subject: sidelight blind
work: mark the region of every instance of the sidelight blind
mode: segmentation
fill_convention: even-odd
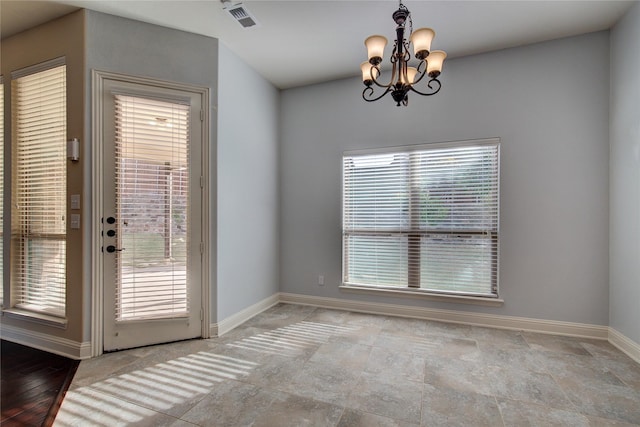
[[[499,164],[499,145],[497,140],[464,143],[413,147],[409,149],[380,153],[346,154],[343,158],[343,282],[349,285],[389,287],[394,288],[419,288],[434,292],[480,296],[498,296]]]
[[[189,160],[189,105],[176,102],[115,94],[115,147],[116,153],[115,180],[117,196],[118,245],[125,250],[116,254],[117,271],[116,286],[116,319],[120,321],[153,318],[181,317],[188,313],[187,271],[187,229],[189,198],[189,175],[187,167]]]
[[[66,67],[62,58],[54,61],[12,73],[13,177],[12,240],[14,250],[14,287],[16,307],[61,316],[65,315],[66,289],[66,132]]]

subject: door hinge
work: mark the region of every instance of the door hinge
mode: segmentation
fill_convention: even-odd
[[[200,311],[200,320],[203,321],[204,319],[204,313],[202,309]]]
[[[200,253],[203,254],[204,252],[204,242],[200,242]]]
[[[204,187],[204,177],[202,176],[200,176],[200,188],[203,189]]]
[[[203,122],[204,120],[204,110],[200,110],[200,121]]]

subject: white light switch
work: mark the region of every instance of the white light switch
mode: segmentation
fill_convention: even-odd
[[[78,194],[74,194],[70,196],[70,208],[74,210],[79,210],[80,208],[80,195]]]
[[[80,215],[78,214],[71,214],[70,217],[71,218],[70,227],[72,229],[80,229]]]

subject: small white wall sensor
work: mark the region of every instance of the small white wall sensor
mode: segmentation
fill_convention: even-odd
[[[67,141],[67,155],[68,159],[74,162],[79,161],[79,142],[78,138],[74,138],[72,139]]]

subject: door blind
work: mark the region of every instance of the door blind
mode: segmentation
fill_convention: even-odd
[[[116,320],[121,321],[155,318],[182,317],[188,315],[187,268],[189,185],[189,106],[182,103],[115,94],[115,144],[116,160],[115,171],[117,231],[118,243],[123,250],[116,253]]]
[[[66,65],[57,65],[52,68],[38,67],[36,72],[30,73],[22,71],[12,74],[12,112],[13,134],[13,184],[12,237],[14,248],[14,287],[16,307],[61,316],[65,315],[66,289],[66,87]]]
[[[499,177],[499,147],[497,143],[476,144],[429,147],[379,154],[345,155],[343,167],[343,245],[344,283],[353,285],[420,288],[435,292],[484,296],[497,296],[498,261]]]

